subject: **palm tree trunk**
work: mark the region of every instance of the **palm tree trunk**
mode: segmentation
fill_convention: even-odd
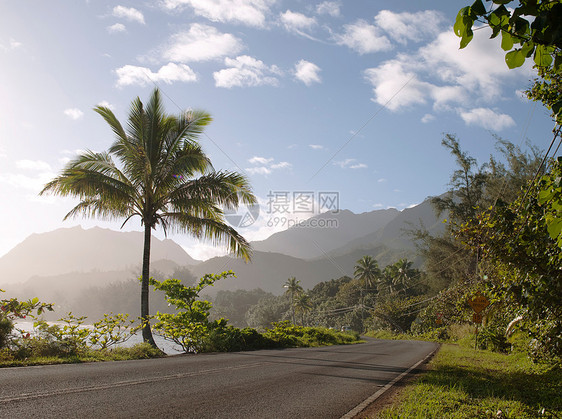
[[[291,291],[291,300],[292,318],[292,323],[295,324],[296,324],[295,319],[295,315],[294,298],[294,293],[295,292]]]
[[[143,255],[142,277],[141,284],[141,318],[144,324],[142,331],[143,341],[148,343],[155,348],[157,348],[157,346],[152,335],[149,319],[149,272],[150,258],[151,236],[151,228],[149,223],[145,222],[144,246]]]

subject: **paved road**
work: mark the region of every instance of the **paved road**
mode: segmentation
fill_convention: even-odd
[[[163,359],[0,369],[0,418],[133,418],[137,417],[160,418],[339,418],[428,354],[436,349],[436,344],[425,342],[401,341],[371,340],[359,345],[244,352],[225,354],[180,355]]]

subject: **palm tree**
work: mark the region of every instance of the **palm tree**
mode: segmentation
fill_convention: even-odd
[[[312,308],[312,303],[309,295],[304,293],[302,293],[296,297],[295,304],[295,310],[301,314],[302,326],[305,326],[305,314],[311,310]]]
[[[381,272],[378,266],[377,261],[370,256],[364,256],[355,263],[357,263],[355,267],[354,274],[355,279],[361,280],[366,288],[373,288],[378,280],[380,279]]]
[[[395,274],[392,280],[392,284],[398,288],[400,293],[402,291],[406,292],[406,288],[411,279],[415,276],[416,270],[412,268],[413,261],[412,263],[406,259],[401,259],[393,265],[394,267]]]
[[[134,216],[139,216],[144,229],[144,242],[141,285],[141,316],[143,323],[143,340],[155,346],[149,322],[149,276],[151,231],[160,225],[166,235],[168,230],[190,234],[198,238],[210,240],[215,244],[226,244],[229,250],[237,256],[249,260],[251,249],[249,243],[235,230],[225,223],[223,210],[237,208],[241,203],[252,204],[257,202],[246,178],[235,172],[215,171],[197,141],[204,129],[212,120],[208,113],[198,110],[186,111],[176,116],[165,114],[159,90],[155,88],[145,108],[138,96],[131,104],[126,130],[108,107],[98,106],[94,109],[110,126],[115,136],[115,140],[107,152],[86,151],[67,164],[60,175],[46,185],[40,194],[51,192],[56,195],[77,197],[80,201],[64,218],[80,215],[105,219],[124,219],[123,225]]]
[[[383,269],[382,276],[380,283],[381,291],[382,289],[386,293],[386,288],[388,288],[388,293],[393,294],[395,290],[395,279],[399,274],[397,264],[388,265]]]
[[[295,325],[295,297],[303,292],[303,289],[300,283],[301,282],[294,277],[290,277],[284,285],[284,288],[288,289],[284,292],[289,294],[291,302],[292,316],[292,321]]]

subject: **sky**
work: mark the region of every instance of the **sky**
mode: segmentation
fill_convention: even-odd
[[[405,209],[446,191],[455,162],[440,142],[446,133],[457,135],[462,147],[482,163],[495,151],[495,135],[521,145],[527,141],[545,150],[551,141],[553,123],[543,107],[527,100],[522,94],[535,76],[530,64],[516,70],[508,70],[498,39],[490,40],[489,28],[476,29],[474,40],[462,51],[451,28],[458,10],[472,2],[462,0],[418,1],[343,0],[339,1],[259,0],[157,0],[153,1],[59,0],[0,1],[0,218],[0,257],[29,235],[77,225],[119,229],[122,223],[80,218],[63,221],[64,216],[78,202],[69,198],[38,195],[45,183],[55,177],[70,160],[83,150],[105,151],[114,140],[109,126],[91,109],[98,105],[107,106],[124,122],[132,99],[147,100],[155,87],[161,88],[167,112],[177,114],[188,109],[206,109],[214,119],[200,141],[217,170],[237,171],[248,176],[261,205],[242,209],[226,218],[249,240],[260,240],[324,210],[346,209],[359,213],[388,208]],[[185,235],[169,235],[195,258],[204,259],[225,252]],[[139,219],[132,219],[122,229],[141,230]]]

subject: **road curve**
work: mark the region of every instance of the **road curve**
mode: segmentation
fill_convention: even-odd
[[[368,339],[367,343],[356,345],[230,353],[173,356],[162,359],[13,368],[0,368],[0,417],[4,418],[133,418],[140,417],[160,418],[340,418],[436,349],[435,343],[411,341],[389,341]]]

